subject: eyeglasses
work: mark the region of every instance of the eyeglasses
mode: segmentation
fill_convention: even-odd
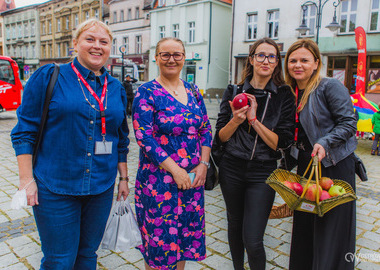
[[[168,61],[173,55],[173,59],[176,61],[181,61],[183,59],[184,55],[184,53],[179,52],[175,52],[172,54],[171,54],[168,52],[161,52],[157,54],[160,56],[161,60],[166,61]]]
[[[276,55],[271,54],[269,55],[265,55],[260,53],[258,54],[254,54],[256,61],[261,63],[265,61],[266,57],[267,58],[269,63],[276,63],[278,59]]]

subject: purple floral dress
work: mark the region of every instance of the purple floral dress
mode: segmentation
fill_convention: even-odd
[[[139,247],[146,261],[152,268],[163,269],[176,269],[177,262],[187,260],[199,261],[206,258],[205,236],[204,186],[187,190],[179,190],[171,174],[158,165],[170,156],[178,165],[189,172],[200,163],[201,151],[201,146],[211,147],[212,136],[211,127],[203,100],[200,94],[198,100],[194,96],[189,83],[184,82],[188,98],[188,104],[184,105],[178,101],[163,88],[157,81],[153,80],[139,87],[133,103],[133,125],[137,142],[140,147],[139,164],[135,187],[135,200],[137,220],[142,234],[143,245]]]

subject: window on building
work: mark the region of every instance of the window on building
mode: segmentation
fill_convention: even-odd
[[[78,14],[75,14],[74,17],[74,27],[76,28],[77,27],[79,23],[79,19]]]
[[[57,45],[57,57],[61,57],[61,45],[59,42]]]
[[[175,0],[174,4],[175,3],[176,4],[180,3],[180,0]]]
[[[25,23],[24,26],[24,37],[28,37],[29,35],[28,26],[29,25]]]
[[[70,46],[69,42],[66,42],[66,56],[70,56],[70,47],[69,44]]]
[[[11,31],[9,26],[7,26],[6,29],[6,38],[8,41],[11,37]]]
[[[112,55],[116,55],[117,53],[117,40],[115,37],[112,42]]]
[[[139,35],[135,37],[136,42],[135,46],[136,50],[136,54],[141,54],[142,52],[142,37]]]
[[[179,38],[179,24],[173,24],[173,37],[178,38]]]
[[[121,10],[120,13],[120,21],[123,22],[124,20],[124,10]]]
[[[139,19],[140,15],[140,12],[139,7],[136,7],[135,12],[135,19]]]
[[[36,58],[36,49],[34,43],[32,46],[32,58]]]
[[[165,31],[165,26],[160,26],[159,29],[159,38],[161,39],[165,37],[166,36]]]
[[[18,38],[22,38],[23,34],[22,36],[22,25],[20,24],[18,24]]]
[[[305,16],[306,24],[311,29],[304,34],[304,35],[311,36],[315,34],[316,24],[316,9],[315,5],[311,4],[312,5],[306,5]]]
[[[165,4],[165,0],[159,0],[158,5],[159,7],[163,7]]]
[[[268,11],[268,15],[267,20],[268,29],[267,36],[270,38],[278,38],[279,22],[279,11],[277,10]]]
[[[45,51],[46,50],[45,46],[41,46],[41,58],[45,58],[45,54],[46,56]]]
[[[257,14],[247,14],[247,40],[253,40],[257,38]]]
[[[16,33],[16,27],[14,24],[12,27],[12,38],[15,39],[17,34]]]
[[[123,44],[125,47],[125,54],[129,54],[129,38],[127,37],[123,37]]]
[[[370,31],[380,31],[380,15],[379,17],[380,11],[380,0],[372,0],[372,4],[370,22]]]
[[[89,11],[86,11],[85,14],[85,20],[88,20],[90,17]]]
[[[194,43],[195,41],[195,22],[189,22],[188,27],[189,25],[189,29],[188,42],[190,43]]]
[[[116,23],[117,21],[117,13],[118,12],[114,11],[113,16],[113,23]]]
[[[33,20],[30,24],[30,32],[32,37],[36,36],[35,35],[35,23]]]
[[[53,49],[52,45],[49,45],[49,57],[52,58],[53,56]]]
[[[25,58],[28,59],[29,59],[29,48],[27,44],[24,48],[25,52],[24,53]]]
[[[48,22],[48,34],[51,34],[52,32],[52,23],[50,19]]]
[[[61,32],[61,20],[59,17],[57,20],[57,32]]]
[[[342,26],[342,28],[340,28],[340,33],[347,33],[354,32],[354,31],[356,27],[356,22],[357,4],[357,0],[352,0],[348,1],[345,1],[341,3],[341,10],[340,23]]]
[[[95,18],[99,19],[99,11],[100,10],[96,9],[95,8],[94,13]]]
[[[131,20],[132,18],[132,9],[130,9],[132,8],[128,9],[127,14],[127,20]]]
[[[44,35],[46,34],[46,27],[45,22],[42,22],[42,31],[41,29],[42,35]]]
[[[66,20],[65,27],[66,30],[69,30],[69,22],[70,24],[69,16],[66,16]]]

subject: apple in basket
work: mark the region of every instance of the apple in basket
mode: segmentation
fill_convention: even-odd
[[[311,184],[313,185],[309,185],[305,194],[305,198],[308,200],[312,201],[316,201],[317,191],[317,185],[315,184]],[[323,193],[322,192],[322,189],[319,185],[319,194]]]
[[[325,190],[323,190],[321,196],[320,197],[320,201],[327,200],[325,199],[331,198],[330,194]]]
[[[247,105],[248,103],[248,99],[246,95],[247,94],[241,93],[237,95],[236,95],[234,99],[233,100],[233,107],[237,110]]]
[[[338,185],[333,185],[329,190],[328,192],[331,197],[333,197],[345,194],[346,192],[344,188]]]
[[[300,183],[294,182],[293,185],[293,189],[296,193],[297,195],[301,196],[303,191],[303,187]]]
[[[322,188],[323,189],[328,191],[333,185],[334,184],[331,178],[327,177],[321,177],[321,180],[320,178],[319,183]]]
[[[293,183],[289,181],[285,181],[282,183],[290,189],[293,189]]]

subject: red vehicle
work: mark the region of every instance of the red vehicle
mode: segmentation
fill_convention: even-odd
[[[0,111],[11,110],[16,110],[20,106],[21,102],[21,92],[23,88],[19,76],[19,69],[17,64],[15,60],[14,60],[9,57],[4,56],[0,56]]]

